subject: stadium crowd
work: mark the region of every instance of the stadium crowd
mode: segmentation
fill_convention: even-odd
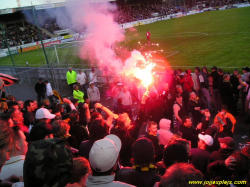
[[[8,26],[5,28],[6,38],[10,47],[21,45],[38,41],[40,41],[40,40],[36,26],[33,25],[29,23],[25,22],[25,23],[20,25],[18,23]],[[5,48],[7,47],[5,43],[3,34],[1,32],[0,35],[0,48]],[[41,33],[43,39],[47,39],[51,37],[49,36],[40,30],[40,34]]]
[[[14,182],[23,181],[25,187],[44,186],[72,187],[109,186],[168,187],[203,186],[214,180],[213,186],[226,186],[231,180],[232,186],[249,186],[250,178],[250,145],[238,151],[233,136],[237,118],[236,105],[238,101],[240,90],[243,104],[242,112],[249,115],[249,83],[250,73],[248,67],[242,68],[244,75],[239,75],[239,70],[235,70],[231,76],[214,66],[209,74],[207,67],[196,67],[194,74],[189,70],[167,70],[164,78],[149,86],[148,90],[141,85],[128,86],[128,81],[116,83],[112,89],[113,105],[113,111],[102,105],[94,67],[88,78],[81,70],[77,73],[70,68],[66,75],[68,84],[72,89],[73,97],[62,99],[58,93],[53,91],[49,82],[39,79],[35,87],[38,97],[38,103],[36,100],[16,101],[14,95],[5,96],[3,92],[0,104],[0,186],[11,186]],[[131,102],[140,102],[140,109],[138,114],[132,115]],[[209,81],[212,77],[212,99],[209,90]],[[0,88],[2,92],[4,81],[0,80]],[[203,181],[192,185],[191,182]],[[49,99],[44,99],[45,92]],[[216,116],[210,120],[212,114]]]

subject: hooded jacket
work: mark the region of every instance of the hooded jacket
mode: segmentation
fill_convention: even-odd
[[[170,131],[171,125],[171,121],[167,119],[161,119],[160,123],[159,124],[160,128],[157,132],[157,136],[159,140],[159,144],[164,145],[168,145],[169,140],[172,136],[174,134]]]

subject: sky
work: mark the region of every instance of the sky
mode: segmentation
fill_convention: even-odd
[[[66,0],[0,0],[0,9],[16,8],[21,7],[30,6],[33,4],[34,5],[39,5],[53,3],[57,3],[66,2]],[[31,3],[32,1],[32,4]]]

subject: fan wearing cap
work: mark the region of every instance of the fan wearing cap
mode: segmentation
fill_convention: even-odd
[[[230,157],[233,153],[235,150],[235,143],[233,138],[229,137],[225,137],[223,138],[218,138],[218,140],[220,143],[220,149],[217,151],[212,152],[210,156],[208,161],[208,165],[207,169],[208,175],[213,176],[211,179],[216,180],[227,180],[230,175],[231,177],[231,171],[230,171],[235,164],[234,165],[235,160]]]
[[[133,144],[132,149],[133,168],[124,168],[120,170],[119,171],[116,177],[116,180],[120,181],[139,187],[150,187],[154,186],[155,183],[159,181],[161,177],[159,173],[156,172],[157,168],[153,165],[155,152],[154,150],[154,146],[152,141],[146,138],[140,138]]]
[[[246,114],[249,112],[249,108],[250,92],[249,90],[250,86],[250,82],[249,78],[250,80],[250,74],[249,77],[248,81],[244,81],[242,80],[242,76],[240,75],[239,74],[238,78],[241,85],[245,87],[247,92],[246,93],[245,103],[244,101],[241,102],[246,104],[242,104],[242,107],[244,107],[244,112],[245,110]],[[244,94],[243,91],[242,93]]]
[[[210,152],[208,151],[209,147],[213,145],[213,139],[210,135],[206,135],[200,134],[197,136],[199,137],[198,148],[191,148],[191,155],[189,159],[189,163],[193,164],[195,168],[202,172],[205,176],[207,172],[206,172],[208,160],[210,156]]]
[[[113,172],[116,168],[120,150],[121,148],[121,142],[119,138],[115,135],[108,135],[103,139],[96,141],[95,142],[92,147],[89,154],[89,159],[90,165],[92,169],[92,175],[89,176],[86,183],[86,186],[91,187],[93,186],[98,187],[98,186],[103,187],[122,187],[131,186],[131,185],[124,183],[116,181],[114,181],[115,177],[115,173],[114,175]]]
[[[122,93],[123,88],[122,87],[122,83],[117,83],[117,84],[112,90],[113,104],[114,107],[117,103],[118,96],[120,93],[121,91]]]

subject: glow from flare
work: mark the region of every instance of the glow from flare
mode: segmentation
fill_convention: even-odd
[[[153,81],[152,70],[155,65],[154,63],[149,63],[142,69],[138,67],[137,67],[135,72],[134,75],[136,78],[140,79],[142,84],[144,87],[148,87],[148,84],[149,86],[152,82]]]

